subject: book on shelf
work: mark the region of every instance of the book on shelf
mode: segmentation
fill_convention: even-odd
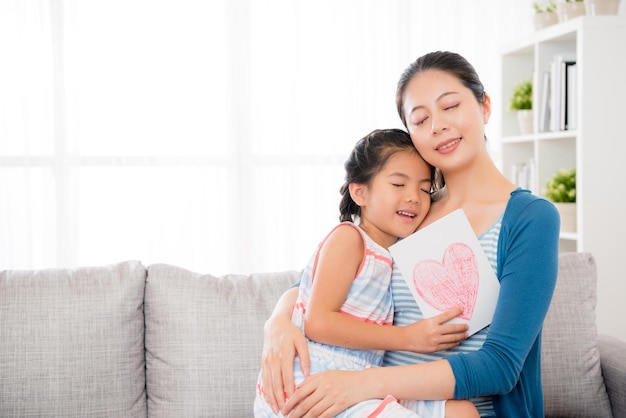
[[[551,71],[544,71],[542,79],[541,92],[539,114],[540,121],[538,127],[540,132],[545,132],[550,131],[550,116],[551,108],[550,110],[551,88]]]
[[[577,127],[577,70],[576,61],[567,63],[565,76],[566,80],[566,89],[565,96],[566,94],[565,111],[565,130],[575,130]]]
[[[568,129],[566,121],[567,117],[568,92],[567,77],[568,72],[567,68],[576,64],[575,57],[567,54],[559,54],[554,56],[551,66],[550,100],[550,131],[562,131]],[[571,83],[571,88],[575,88],[575,83]],[[573,104],[573,108],[577,107]]]

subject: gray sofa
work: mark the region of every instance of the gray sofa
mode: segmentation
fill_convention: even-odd
[[[195,273],[175,266],[161,264],[145,267],[137,260],[111,265],[86,268],[0,272],[0,417],[247,417],[251,414],[262,343],[262,326],[280,294],[299,277],[296,271],[266,274],[214,276]],[[544,327],[543,369],[546,415],[553,417],[626,417],[626,342],[606,337],[597,338],[594,318],[596,271],[593,256],[582,253],[561,254],[559,279],[553,303]]]

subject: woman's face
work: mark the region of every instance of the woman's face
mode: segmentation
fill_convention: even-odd
[[[408,84],[403,97],[403,103],[408,130],[415,145],[425,160],[437,167],[444,173],[460,169],[473,160],[478,153],[486,151],[484,136],[484,125],[488,122],[490,114],[490,99],[486,94],[484,103],[479,103],[471,90],[464,86],[458,78],[444,71],[436,70],[428,70],[415,76]]]

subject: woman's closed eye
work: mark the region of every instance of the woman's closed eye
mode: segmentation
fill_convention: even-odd
[[[422,119],[414,122],[413,125],[415,126],[419,126],[423,124],[424,124],[424,121],[425,123],[427,119],[428,121],[428,117],[426,117]]]

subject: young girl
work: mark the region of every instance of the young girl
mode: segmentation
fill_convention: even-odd
[[[437,168],[438,176],[432,187],[439,193],[421,227],[431,224],[460,207],[464,210],[500,282],[497,306],[490,326],[470,337],[452,352],[436,352],[426,359],[420,354],[396,351],[386,351],[383,367],[354,371],[327,371],[312,375],[293,392],[290,380],[291,360],[296,351],[302,363],[307,362],[302,335],[297,334],[288,320],[296,295],[289,289],[281,298],[271,318],[266,323],[262,372],[273,377],[267,396],[293,418],[304,416],[329,417],[361,401],[390,394],[402,399],[472,399],[483,417],[544,417],[541,377],[541,330],[556,283],[558,264],[559,216],[554,206],[546,200],[517,187],[505,178],[491,159],[486,146],[485,127],[491,115],[491,100],[473,66],[457,53],[438,51],[421,56],[405,70],[398,83],[396,102],[399,115],[423,159]],[[421,318],[422,314],[414,299],[410,298],[407,285],[394,274],[392,281],[395,325],[411,324]],[[287,402],[276,396],[283,387],[290,395]]]
[[[425,217],[430,207],[430,194],[435,170],[423,160],[404,131],[393,129],[375,131],[358,141],[345,165],[346,181],[341,189],[340,222],[324,239],[311,259],[301,278],[298,297],[292,313],[292,321],[306,335],[312,373],[335,369],[346,370],[359,370],[382,365],[384,350],[390,349],[428,352],[456,346],[459,340],[466,337],[466,325],[442,325],[460,313],[460,308],[439,315],[438,324],[424,329],[425,322],[402,327],[393,326],[393,304],[390,286],[393,267],[388,247],[401,238],[413,233]],[[477,417],[477,411],[469,401],[408,401],[402,407],[393,397],[362,402],[343,412],[340,416],[431,417]],[[255,417],[276,416],[274,409],[265,400],[263,394],[263,376],[258,383],[255,404]],[[302,382],[305,377],[297,357],[293,368],[296,383]]]

